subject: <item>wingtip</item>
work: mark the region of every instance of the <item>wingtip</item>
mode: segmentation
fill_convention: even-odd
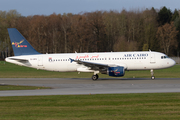
[[[73,59],[69,58],[71,63],[75,60]]]

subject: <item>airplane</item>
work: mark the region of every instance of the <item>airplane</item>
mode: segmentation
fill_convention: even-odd
[[[16,28],[8,28],[8,31],[12,45],[13,50],[14,52],[14,56],[5,58],[5,61],[19,65],[33,68],[51,71],[66,72],[75,72],[73,71],[82,72],[91,72],[93,73],[92,78],[94,81],[98,79],[98,73],[105,74],[115,77],[121,77],[125,75],[125,71],[138,70],[150,70],[151,74],[151,79],[155,79],[154,73],[153,70],[158,69],[162,69],[171,67],[175,65],[175,61],[163,53],[152,51],[151,50],[147,51],[122,52],[105,52],[83,53],[76,53],[78,52],[73,53],[51,54],[42,54],[36,51]]]

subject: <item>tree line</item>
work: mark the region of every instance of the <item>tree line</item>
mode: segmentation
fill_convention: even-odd
[[[168,55],[172,56],[176,56],[180,49],[180,22],[179,11],[175,9],[173,12],[169,9],[164,7],[159,10],[153,8],[149,9],[141,10],[133,10],[129,11],[123,10],[120,12],[114,10],[112,11],[101,11],[87,12],[76,14],[69,13],[64,15],[54,13],[48,16],[42,15],[37,15],[24,17],[19,13],[15,10],[5,11],[0,11],[0,51],[6,51],[7,56],[13,55],[11,44],[7,30],[7,28],[17,28],[21,33],[36,50],[41,53],[59,53],[82,52],[94,52],[127,51],[142,51],[149,50],[162,52]]]

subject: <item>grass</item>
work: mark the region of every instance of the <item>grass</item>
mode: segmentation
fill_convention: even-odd
[[[0,61],[0,78],[91,78],[92,74],[93,73],[82,73],[78,74],[77,72],[56,72],[40,70],[35,69],[22,66],[20,66],[9,63],[2,61]],[[154,69],[154,74],[156,78],[179,78],[180,76],[180,65],[174,65],[176,66],[167,69],[155,70]],[[145,70],[143,71],[126,71],[125,74],[124,78],[134,78],[132,77],[141,78],[150,78],[150,70]],[[99,73],[99,77],[102,78],[109,78],[109,76],[108,75],[100,74]]]
[[[84,119],[82,120],[107,120],[112,119],[117,120],[121,119],[122,120],[145,120],[143,119],[150,120],[176,120],[180,119],[180,93],[145,93],[143,94],[118,94],[96,95],[70,95],[48,96],[30,96],[22,97],[24,96],[6,97],[0,97],[0,119],[3,120],[40,120],[54,120],[61,119],[65,120],[69,119],[78,120]],[[30,68],[19,66],[1,61],[0,62],[0,78],[14,78],[12,77],[21,78],[42,78],[51,78],[55,77],[66,78],[87,78],[91,77],[92,73],[81,73],[80,75],[75,72],[63,72],[63,73],[38,70]],[[154,71],[156,77],[171,78],[180,78],[180,65],[175,66],[167,69],[157,70]],[[136,77],[143,78],[150,77],[150,71],[127,71],[124,77],[129,78]],[[101,78],[106,77],[110,77],[107,75],[100,75]],[[12,86],[3,86],[11,89]],[[13,86],[16,87],[21,87],[19,86]],[[34,89],[38,89],[38,87]]]
[[[0,85],[0,91],[5,90],[30,90],[43,89],[50,89],[50,87],[40,87],[30,86],[26,86],[12,85]]]
[[[82,119],[89,120],[107,120],[112,119],[117,120],[121,119],[122,120],[133,120],[131,119],[138,120],[169,120],[169,119],[174,120],[180,119],[180,93],[151,93],[147,94],[120,94],[98,95],[72,95],[50,96],[38,96],[16,97],[0,97],[0,119],[3,120],[17,119],[20,120],[54,120],[61,119],[65,120],[69,119],[78,120]]]
[[[179,75],[180,71],[180,65],[176,65],[170,68],[155,70],[154,69],[154,74],[156,78],[180,78],[180,73]],[[124,73],[128,75],[126,76],[125,74],[125,77],[131,77],[133,76],[139,78],[150,78],[151,74],[150,75],[150,70],[146,70],[142,71],[131,71],[127,72],[127,71]]]

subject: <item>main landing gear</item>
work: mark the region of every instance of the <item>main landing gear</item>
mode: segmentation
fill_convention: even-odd
[[[99,78],[98,74],[92,76],[92,80],[95,81]]]
[[[150,70],[151,74],[151,79],[154,80],[155,78],[154,74],[153,69]]]
[[[92,76],[92,80],[95,81],[100,77],[98,75],[99,71],[94,71],[94,75]]]

